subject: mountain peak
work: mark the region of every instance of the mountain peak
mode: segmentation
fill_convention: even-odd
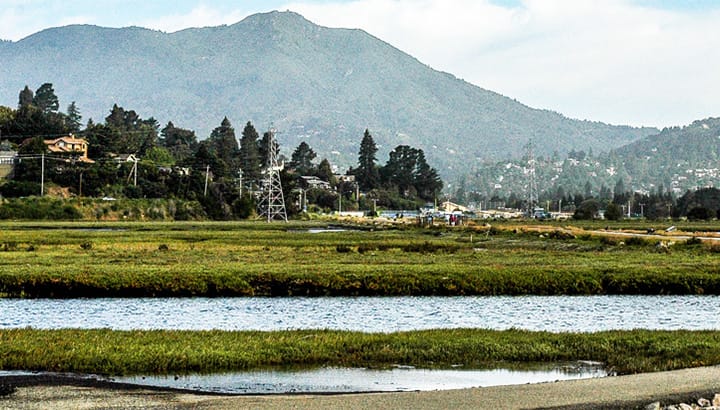
[[[580,149],[608,150],[651,133],[647,131],[571,120],[555,113],[535,109],[432,69],[407,54],[362,31],[321,27],[290,11],[253,14],[231,26],[189,29],[169,34],[138,28],[111,29],[92,26],[69,26],[39,33],[9,47],[0,47],[0,105],[15,106],[19,91],[27,84],[35,88],[46,82],[52,82],[62,105],[75,100],[85,118],[104,118],[113,103],[135,111],[143,117],[153,117],[164,123],[171,120],[180,127],[194,129],[202,139],[226,116],[236,125],[251,121],[261,128],[273,122],[282,131],[278,139],[288,155],[301,139],[311,145],[320,158],[325,157],[342,169],[356,163],[358,143],[367,127],[380,147],[379,159],[400,143],[423,149],[428,159],[446,178],[470,172],[480,160],[518,156],[529,139],[543,142],[537,155]]]

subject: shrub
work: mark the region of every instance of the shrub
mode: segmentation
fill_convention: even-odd
[[[453,253],[457,251],[459,247],[457,245],[441,244],[437,244],[426,241],[422,243],[413,243],[403,246],[402,250],[406,252],[429,253],[434,253],[440,251],[444,251],[449,253]]]
[[[604,236],[600,237],[600,243],[604,245],[615,246],[616,246],[620,243],[619,242],[617,239],[607,236]]]
[[[644,238],[635,236],[634,236],[627,238],[625,241],[626,245],[631,246],[643,246],[648,244],[648,243]]]
[[[349,246],[344,244],[340,244],[336,246],[336,251],[339,253],[348,253],[352,251],[352,248]]]
[[[573,234],[558,230],[556,230],[549,233],[548,234],[548,238],[552,239],[563,240],[569,240],[577,238]]]
[[[169,250],[169,246],[166,244],[161,244],[158,246],[158,250],[161,251],[167,251]]]
[[[16,392],[16,387],[12,385],[4,383],[0,384],[0,397],[7,396],[8,396]]]
[[[361,254],[368,252],[375,251],[379,249],[378,246],[374,245],[368,244],[363,243],[358,246],[358,252]]]
[[[688,211],[687,215],[688,219],[692,221],[697,220],[708,220],[712,219],[715,213],[709,209],[704,207],[696,207]]]
[[[713,243],[708,246],[708,251],[711,253],[720,253],[720,243]]]
[[[702,240],[700,238],[696,237],[689,238],[691,239],[686,240],[685,245],[688,246],[695,246],[700,245],[702,244]]]
[[[91,250],[93,246],[94,245],[90,242],[84,242],[80,244],[81,249],[86,250]]]

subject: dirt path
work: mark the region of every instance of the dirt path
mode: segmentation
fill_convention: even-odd
[[[227,409],[250,408],[275,409],[319,409],[331,408],[354,409],[459,409],[532,409],[539,408],[594,409],[641,408],[654,401],[666,403],[691,402],[700,397],[712,398],[715,393],[720,393],[720,366],[626,376],[513,386],[505,386],[446,391],[320,396],[308,395],[286,396],[239,396],[225,397],[188,394],[183,393],[70,386],[39,386],[21,387],[10,397],[0,398],[0,409],[106,409],[110,408],[197,409]]]

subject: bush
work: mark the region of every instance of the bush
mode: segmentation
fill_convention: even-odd
[[[700,245],[702,244],[702,240],[700,238],[696,237],[689,238],[691,239],[686,240],[685,245],[688,246],[695,246]]]
[[[617,239],[607,236],[604,236],[600,237],[600,243],[604,245],[615,246],[616,246],[620,243],[619,242]]]
[[[12,385],[4,383],[0,384],[0,397],[7,396],[8,396],[16,392],[16,387]]]
[[[648,243],[644,238],[635,236],[631,236],[625,240],[625,244],[629,246],[643,246],[648,244]]]
[[[350,246],[342,244],[340,244],[336,246],[336,251],[339,253],[348,253],[352,251],[352,249]]]
[[[12,199],[0,205],[0,219],[22,219],[45,220],[74,220],[82,218],[82,214],[78,209],[62,200],[44,197],[33,197],[29,198]]]
[[[406,252],[429,253],[433,253],[441,251],[452,253],[456,252],[460,248],[456,245],[442,244],[437,244],[426,241],[422,243],[414,243],[403,246],[402,250]]]
[[[378,246],[363,243],[358,246],[358,251],[361,255],[362,254],[366,252],[376,251],[379,250]]]
[[[715,213],[709,209],[704,207],[695,207],[690,210],[687,214],[688,219],[692,221],[697,220],[709,220],[714,217]]]
[[[0,187],[0,193],[4,197],[8,198],[27,197],[39,194],[40,190],[40,184],[35,182],[17,181],[8,181]]]

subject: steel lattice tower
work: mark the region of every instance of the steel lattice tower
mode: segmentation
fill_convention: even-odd
[[[268,154],[265,173],[266,173],[262,188],[261,199],[258,205],[258,212],[261,217],[266,217],[268,223],[276,219],[280,219],[287,222],[287,216],[279,171],[283,168],[278,163],[278,147],[274,140],[275,130],[271,127],[269,131],[268,146]]]
[[[527,152],[528,162],[528,216],[532,217],[534,212],[534,208],[538,201],[538,194],[536,176],[536,166],[533,149],[533,144],[531,139],[526,146]]]

